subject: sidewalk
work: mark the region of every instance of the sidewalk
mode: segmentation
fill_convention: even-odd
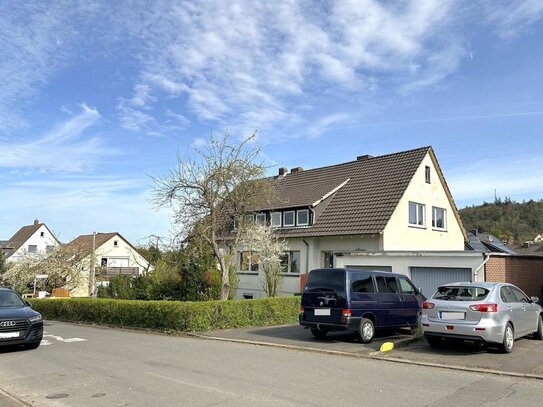
[[[18,407],[27,406],[29,405],[18,400],[6,393],[1,389],[0,390],[0,406],[5,407]]]
[[[296,350],[318,352],[353,357],[365,357],[395,362],[485,373],[543,379],[543,342],[527,338],[515,341],[515,348],[511,354],[503,354],[493,350],[465,344],[449,345],[438,348],[432,348],[423,340],[416,340],[409,330],[403,330],[396,333],[382,333],[369,344],[362,344],[350,334],[330,332],[324,339],[314,338],[310,331],[297,325],[233,329],[193,334],[199,338],[246,343],[255,345],[279,347]],[[380,352],[380,346],[386,342],[393,342],[394,350],[387,352]]]

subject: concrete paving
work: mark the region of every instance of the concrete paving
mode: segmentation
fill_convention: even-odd
[[[407,329],[396,332],[382,332],[369,344],[361,344],[351,335],[343,333],[331,333],[323,339],[314,338],[308,330],[296,324],[288,326],[234,329],[196,334],[202,338],[250,343],[260,345],[282,347],[355,357],[365,357],[459,370],[530,377],[543,380],[543,342],[529,338],[523,338],[516,341],[512,354],[503,354],[494,349],[467,344],[451,344],[433,349],[423,340],[417,340]],[[394,350],[380,353],[379,349],[384,342],[394,342]]]

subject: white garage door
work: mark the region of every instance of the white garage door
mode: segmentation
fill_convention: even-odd
[[[422,287],[422,292],[427,298],[431,297],[436,290],[438,286],[449,283],[458,282],[465,282],[472,281],[472,271],[468,268],[457,268],[435,267],[410,267],[411,279],[416,287]]]

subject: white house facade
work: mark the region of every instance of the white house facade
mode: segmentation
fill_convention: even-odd
[[[304,171],[298,167],[289,173],[282,169],[275,182],[278,197],[277,202],[254,213],[254,220],[268,223],[275,227],[276,233],[287,240],[290,250],[285,255],[281,295],[292,295],[300,292],[308,272],[313,269],[327,267],[352,267],[382,270],[406,274],[428,297],[439,284],[460,280],[477,281],[484,279],[482,270],[485,259],[482,253],[464,250],[467,236],[431,146],[378,157],[360,156],[356,161]],[[238,248],[238,285],[236,298],[253,298],[265,296],[262,286],[263,276],[257,264],[258,257],[255,253],[253,263],[249,254]]]
[[[24,226],[7,241],[1,246],[7,263],[16,262],[29,256],[45,256],[61,244],[58,240],[44,223],[40,223],[37,218],[31,225]]]

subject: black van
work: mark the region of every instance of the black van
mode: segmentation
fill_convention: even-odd
[[[422,302],[426,299],[405,275],[378,271],[369,271],[345,268],[332,268],[328,269],[318,269],[310,271],[303,291],[299,322],[303,326],[310,327],[313,335],[320,338],[325,336],[330,331],[354,331],[363,343],[371,342],[375,333],[375,329],[388,328],[408,327],[415,328],[418,322]]]

